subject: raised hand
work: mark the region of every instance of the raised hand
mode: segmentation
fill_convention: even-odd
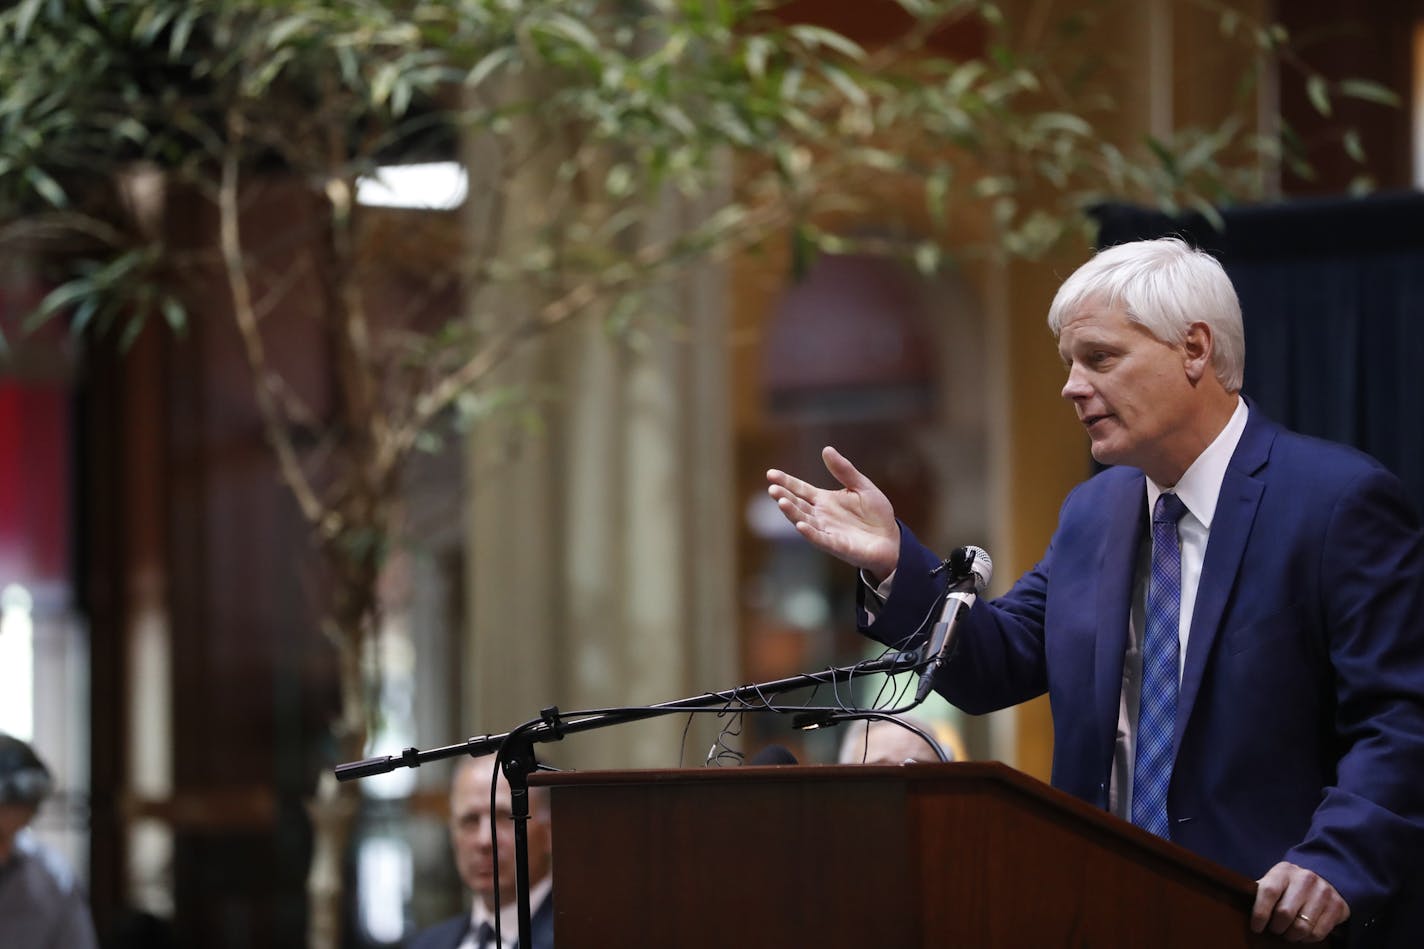
[[[885,494],[831,446],[822,450],[822,459],[828,471],[842,487],[838,490],[822,489],[775,469],[767,471],[768,492],[782,513],[808,541],[818,548],[868,573],[877,583],[892,574],[898,561],[900,537],[892,506]]]

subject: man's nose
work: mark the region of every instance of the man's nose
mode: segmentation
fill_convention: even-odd
[[[1067,378],[1061,390],[1062,397],[1071,401],[1086,398],[1091,395],[1092,391],[1091,387],[1084,378],[1080,369],[1075,366],[1070,368]]]

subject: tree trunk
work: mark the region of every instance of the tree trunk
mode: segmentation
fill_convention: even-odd
[[[356,760],[365,754],[372,697],[365,668],[368,646],[377,629],[379,612],[378,584],[381,556],[379,548],[352,546],[350,536],[385,536],[386,520],[370,512],[386,510],[384,505],[356,506],[359,520],[367,525],[334,537],[319,537],[320,549],[333,569],[333,602],[324,626],[338,656],[341,710],[331,726],[335,748],[342,761]],[[329,764],[319,775],[315,796],[306,804],[313,830],[313,851],[307,879],[309,949],[338,949],[343,944],[344,872],[347,852],[359,812],[361,799],[359,784],[338,782]],[[383,532],[374,533],[378,523]]]
[[[332,770],[324,770],[320,776],[315,795],[306,805],[313,827],[313,852],[307,880],[308,906],[308,949],[338,949],[342,940],[343,875],[346,852],[359,807],[360,793],[357,785],[338,783]]]

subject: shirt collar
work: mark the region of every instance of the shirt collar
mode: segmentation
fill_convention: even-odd
[[[500,930],[505,945],[515,945],[518,937],[518,900],[512,900],[500,908]],[[552,889],[552,874],[546,874],[544,878],[530,887],[530,901],[531,915],[538,910]],[[478,932],[480,924],[487,921],[493,926],[494,922],[493,915],[485,905],[482,899],[476,897],[473,902],[471,913],[471,925],[472,931]]]
[[[1230,461],[1244,431],[1248,414],[1246,403],[1238,396],[1237,406],[1224,428],[1191,465],[1173,488],[1190,514],[1208,530],[1211,526],[1221,487]],[[1148,511],[1150,516],[1158,497],[1166,489],[1146,477]]]

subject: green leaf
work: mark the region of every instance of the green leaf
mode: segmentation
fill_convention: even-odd
[[[406,113],[413,94],[412,85],[402,76],[393,87],[391,98],[391,108],[392,114],[398,117]]]
[[[1174,176],[1177,174],[1177,160],[1171,149],[1164,143],[1153,135],[1145,136],[1145,142],[1149,149],[1156,157],[1164,169]]]
[[[130,349],[144,327],[146,320],[140,315],[129,320],[125,326],[119,341],[120,350],[125,353]]]
[[[627,197],[634,189],[634,180],[631,167],[625,163],[617,163],[610,168],[606,177],[605,188],[612,197]]]
[[[1034,126],[1040,131],[1060,131],[1087,138],[1093,135],[1092,125],[1080,116],[1071,113],[1055,112],[1039,114],[1033,121]]]
[[[981,60],[974,59],[958,66],[953,71],[945,84],[945,90],[952,98],[959,98],[966,94],[986,71],[986,64]]]
[[[283,45],[300,31],[308,25],[305,18],[298,16],[290,16],[278,21],[273,25],[267,35],[265,44],[269,50]]]
[[[165,295],[161,301],[160,308],[166,323],[175,333],[181,333],[186,330],[187,322],[187,310],[178,299],[172,296]]]
[[[1214,204],[1199,196],[1193,195],[1188,200],[1188,205],[1196,209],[1217,232],[1224,232],[1226,224],[1220,211]]]
[[[945,165],[934,170],[926,180],[925,189],[925,198],[932,220],[937,227],[943,227],[947,219],[947,198],[952,175],[951,169]]]
[[[1392,107],[1398,107],[1401,103],[1400,97],[1386,87],[1372,81],[1356,78],[1341,80],[1336,87],[1341,95]]]
[[[812,49],[823,46],[834,50],[853,60],[862,60],[865,55],[864,49],[853,41],[839,33],[822,27],[805,24],[798,24],[788,28],[788,33],[802,44]]]
[[[1350,129],[1344,135],[1342,144],[1345,151],[1350,158],[1356,162],[1364,164],[1366,157],[1359,132],[1355,129]]]
[[[26,332],[34,330],[60,311],[86,298],[97,299],[97,289],[92,280],[86,277],[79,277],[61,284],[49,292],[34,311],[26,317],[23,325]]]
[[[140,122],[131,116],[125,116],[112,127],[114,135],[127,139],[140,146],[146,143],[149,137],[148,129]]]
[[[178,17],[174,24],[169,43],[169,55],[174,58],[178,58],[186,49],[199,15],[199,11],[195,8],[190,8]]]
[[[384,63],[377,71],[371,83],[371,97],[373,102],[378,105],[384,105],[389,99],[397,81],[399,74],[396,65],[392,63]]]
[[[932,276],[938,269],[942,259],[942,251],[938,245],[930,241],[925,241],[918,244],[914,251],[914,261],[917,269],[923,276]]]
[[[354,85],[360,73],[358,56],[354,50],[347,46],[336,47],[334,52],[339,66],[342,80],[349,85]]]
[[[755,79],[763,79],[766,74],[766,66],[774,47],[767,38],[760,36],[753,36],[747,42],[744,56],[748,73]]]
[[[599,40],[585,24],[570,16],[560,13],[553,13],[538,25],[545,31],[566,39],[590,53],[598,53],[600,46]]]
[[[61,209],[68,206],[68,198],[63,188],[45,171],[36,164],[25,168],[24,179],[41,197],[53,206]]]
[[[171,7],[167,8],[157,5],[151,5],[145,7],[135,23],[132,31],[134,39],[146,46],[150,46],[172,18],[175,12]]]
[[[862,147],[851,150],[848,154],[861,166],[878,171],[895,172],[902,170],[906,165],[906,160],[903,154],[885,149],[868,147]]]
[[[973,194],[979,198],[991,198],[1011,194],[1014,190],[1014,183],[1012,179],[1003,175],[985,175],[976,179],[971,189]]]
[[[822,73],[841,94],[854,105],[862,107],[868,104],[869,98],[866,90],[859,85],[843,70],[829,64],[822,64],[819,68]]]
[[[465,86],[471,88],[477,87],[502,66],[514,60],[517,54],[513,47],[501,47],[485,55],[470,71],[464,81]]]
[[[1327,117],[1331,115],[1331,107],[1328,82],[1320,74],[1313,74],[1307,80],[1306,89],[1309,100],[1318,113]]]
[[[1353,178],[1347,187],[1348,193],[1352,196],[1359,197],[1367,195],[1375,190],[1376,184],[1370,175],[1360,175]]]
[[[97,297],[91,294],[85,297],[79,302],[70,318],[69,325],[70,332],[76,336],[81,334],[89,323],[97,310],[99,301]]]
[[[15,42],[22,43],[27,41],[30,32],[45,0],[24,0],[18,9],[16,19]]]
[[[797,99],[804,76],[804,71],[800,66],[790,68],[783,74],[779,92],[782,99],[788,101]]]

